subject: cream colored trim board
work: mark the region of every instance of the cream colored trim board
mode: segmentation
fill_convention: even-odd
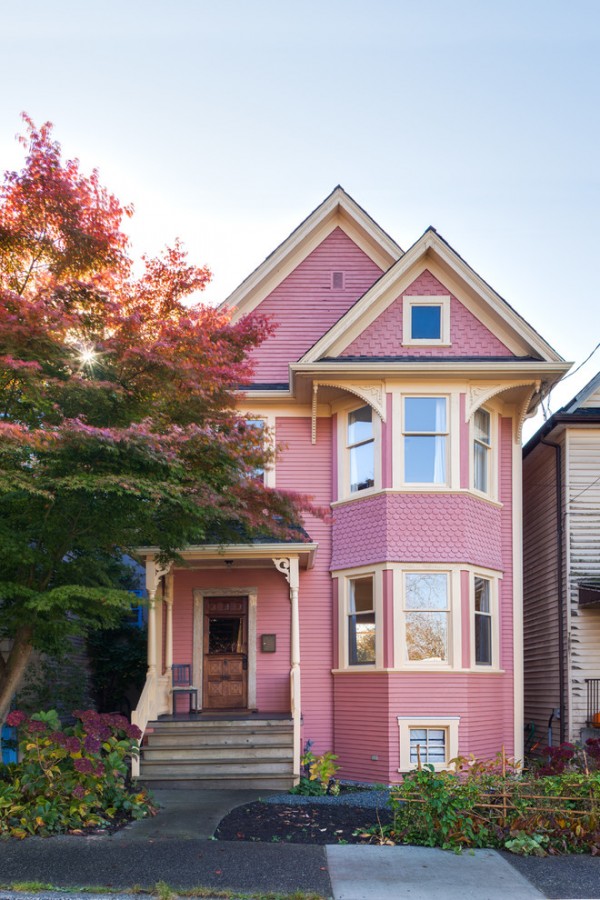
[[[402,346],[450,346],[450,295],[408,295],[404,294],[402,298],[403,335]],[[440,337],[436,339],[413,338],[412,333],[412,308],[423,306],[435,306],[440,307]]]
[[[248,681],[247,686],[248,696],[247,703],[249,709],[256,709],[256,651],[257,629],[257,598],[258,594],[256,586],[247,588],[193,588],[193,638],[192,659],[194,686],[198,691],[198,708],[201,709],[203,705],[202,691],[203,687],[204,625],[204,598],[209,597],[247,596],[248,600]]]
[[[523,518],[522,495],[522,453],[520,444],[513,440],[512,453],[512,514],[513,556],[513,654],[514,676],[514,757],[518,760],[524,760],[524,682],[523,605],[523,537],[522,524]]]

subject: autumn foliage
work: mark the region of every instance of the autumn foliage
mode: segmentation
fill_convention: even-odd
[[[70,632],[111,623],[128,599],[118,588],[122,554],[141,544],[159,546],[166,556],[193,542],[249,539],[258,530],[283,534],[298,523],[299,498],[266,489],[252,474],[268,461],[267,441],[234,411],[234,391],[252,377],[246,353],[266,336],[271,325],[262,317],[251,316],[233,324],[221,310],[191,302],[211,277],[208,269],[191,264],[177,241],[158,258],[143,260],[143,274],[135,276],[122,221],[132,213],[100,185],[97,172],[84,176],[76,160],[64,161],[48,122],[39,129],[26,117],[26,158],[23,170],[6,174],[0,194],[0,634],[12,639],[12,655],[0,658],[0,721],[21,677],[32,646],[56,651]]]

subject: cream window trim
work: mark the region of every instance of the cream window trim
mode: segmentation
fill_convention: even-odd
[[[483,674],[488,673],[498,673],[500,669],[500,629],[499,616],[500,612],[499,605],[499,582],[498,573],[492,573],[488,570],[473,569],[469,573],[470,647],[470,659],[471,671]],[[476,663],[475,630],[475,578],[481,578],[487,580],[490,586],[491,645],[492,655],[492,664]]]
[[[403,333],[402,346],[450,346],[450,295],[430,295],[414,296],[404,295],[402,300],[403,310]],[[440,307],[440,338],[412,338],[412,312],[413,308],[421,306]]]
[[[413,671],[446,671],[454,669],[460,669],[462,665],[461,646],[462,613],[460,567],[450,567],[446,564],[406,564],[394,569],[393,583],[394,587],[394,661],[396,670]],[[448,601],[447,614],[448,619],[447,642],[448,659],[444,661],[422,660],[408,660],[406,641],[406,578],[407,574],[445,574],[447,578]]]
[[[410,756],[410,735],[411,729],[438,729],[446,731],[446,751],[444,763],[433,764],[436,772],[448,768],[449,762],[458,756],[459,740],[459,730],[460,716],[444,716],[397,716],[399,729],[400,747],[400,756],[398,772],[406,772],[414,770],[418,767],[418,763],[411,763]],[[426,764],[426,760],[422,760],[422,765]]]
[[[490,415],[490,447],[487,452],[488,460],[488,491],[482,491],[475,487],[475,465],[474,461],[475,449],[475,424],[474,420],[476,409],[469,419],[469,490],[477,497],[498,502],[499,491],[498,476],[499,444],[499,417],[497,412],[489,407],[490,406],[480,407]]]
[[[371,407],[372,413],[374,465],[374,485],[361,490],[352,492],[350,488],[350,451],[348,445],[348,426],[350,413],[370,404],[354,400],[354,402],[346,404],[337,410],[338,481],[338,500],[345,500],[362,498],[381,491],[382,478],[381,465],[382,448],[381,433],[381,420],[376,410]]]
[[[394,393],[392,402],[393,406],[393,434],[392,463],[393,485],[395,490],[415,493],[430,492],[434,493],[439,492],[446,493],[460,488],[460,431],[458,427],[460,403],[460,393],[437,390],[433,385],[431,390],[422,390],[411,392]],[[445,456],[446,478],[443,483],[405,481],[405,437],[417,432],[405,432],[405,401],[414,399],[444,399],[446,403],[446,426],[443,434],[446,439],[446,452]],[[442,432],[430,432],[433,436]]]
[[[342,573],[337,573],[331,577],[338,577],[338,615],[339,669],[345,672],[369,672],[383,669],[383,649],[384,645],[383,624],[383,566],[376,567],[372,566],[346,570]],[[348,626],[350,606],[350,584],[354,579],[372,577],[373,581],[373,606],[375,614],[375,664],[349,664],[349,653]]]

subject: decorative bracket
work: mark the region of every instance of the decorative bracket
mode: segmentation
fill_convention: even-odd
[[[328,381],[319,381],[317,385],[325,387],[332,387],[349,392],[357,396],[371,406],[379,416],[385,423],[386,417],[385,391],[383,382],[357,383],[352,383]]]
[[[273,562],[276,568],[280,573],[284,575],[289,585],[290,581],[290,558],[273,558]]]
[[[535,392],[539,390],[540,386],[540,381],[533,382],[529,380],[518,381],[499,383],[489,383],[471,384],[468,389],[466,401],[465,416],[465,422],[469,422],[475,411],[495,396],[499,394],[517,387],[531,386],[532,390],[528,398],[527,405]]]

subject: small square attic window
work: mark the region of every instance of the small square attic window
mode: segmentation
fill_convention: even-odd
[[[332,274],[332,281],[331,285],[332,289],[337,290],[344,290],[344,272],[340,271],[333,271]]]
[[[403,300],[403,345],[450,345],[450,296],[408,296],[404,295]]]

